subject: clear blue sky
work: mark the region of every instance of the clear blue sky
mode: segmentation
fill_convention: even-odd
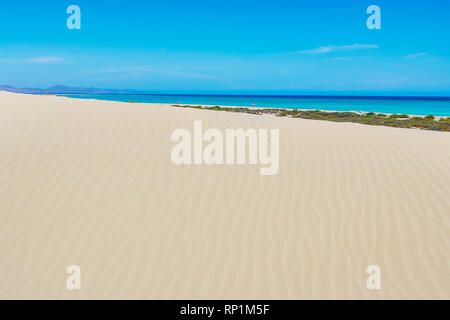
[[[0,5],[0,83],[21,87],[47,87],[55,84],[151,90],[278,90],[304,93],[323,92],[393,93],[450,95],[450,1],[380,0],[365,1],[349,0],[180,0],[150,1],[41,0],[37,1],[1,0]],[[66,8],[72,4],[80,5],[82,16],[82,30],[68,30]],[[367,7],[372,4],[380,5],[382,30],[370,30],[366,27]]]

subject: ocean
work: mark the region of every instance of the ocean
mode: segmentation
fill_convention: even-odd
[[[379,96],[316,96],[282,95],[211,95],[189,94],[118,94],[84,95],[79,94],[75,95],[63,95],[69,97],[76,98],[106,100],[128,102],[182,104],[221,106],[240,106],[249,107],[253,105],[256,107],[323,110],[346,111],[355,111],[423,115],[450,116],[450,97],[407,97],[387,96],[383,97]]]

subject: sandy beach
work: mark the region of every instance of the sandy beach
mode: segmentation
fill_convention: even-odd
[[[0,92],[0,299],[450,299],[450,133],[372,126],[354,124],[172,107],[168,105],[112,102]],[[206,165],[177,166],[171,160],[171,133],[178,128],[193,128],[194,121],[202,121],[204,127],[225,130],[229,128],[279,129],[279,172],[272,176],[260,176],[258,166]],[[379,265],[382,274],[380,291],[366,288],[368,265]],[[77,264],[81,269],[81,290],[68,290],[66,267]]]

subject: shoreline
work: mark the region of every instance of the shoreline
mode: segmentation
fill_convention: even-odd
[[[343,122],[358,123],[366,125],[428,130],[435,131],[450,132],[450,117],[436,117],[432,115],[424,116],[412,116],[405,114],[391,114],[368,112],[369,113],[350,111],[339,111],[299,109],[266,108],[248,107],[232,107],[192,105],[172,105],[173,107],[230,112],[248,113],[256,115],[269,114],[279,117],[299,118],[315,120],[325,120],[337,122]]]
[[[349,112],[358,114],[362,115],[370,113],[383,114],[387,116],[394,115],[401,115],[398,113],[374,112],[353,110],[346,111],[325,109],[317,109],[309,108],[311,109],[299,108],[291,108],[269,107],[263,107],[243,106],[221,105],[189,104],[175,104],[163,103],[161,104],[172,106],[192,107],[195,106],[205,107],[205,109],[217,107],[237,109],[242,108],[260,110],[271,109],[269,110],[292,111],[316,111],[334,113],[344,113]],[[425,117],[430,115],[428,115],[404,114],[410,117]],[[450,116],[438,116],[432,115],[437,119],[446,118]],[[141,102],[127,101],[127,103],[148,103],[146,102]],[[111,100],[92,99],[94,100],[107,101],[113,101]],[[120,100],[115,102],[121,102]],[[154,104],[160,104],[159,102]]]
[[[375,113],[380,113],[388,115],[395,114],[406,114],[411,117],[424,117],[429,115],[433,115],[437,118],[443,118],[450,117],[450,113],[447,115],[436,115],[432,113],[422,114],[400,113],[386,112],[357,110],[359,109],[351,110],[339,110],[315,108],[307,108],[273,107],[255,107],[247,105],[242,106],[223,104],[213,104],[191,103],[180,103],[158,102],[132,101],[133,100],[126,101],[91,98],[94,100],[113,101],[120,102],[141,103],[175,105],[199,105],[207,107],[213,107],[218,106],[223,107],[238,108],[261,109],[272,109],[295,110],[307,111],[312,110],[317,110],[325,112],[350,112],[361,113],[361,114],[374,112]],[[441,101],[447,101],[445,97],[410,97],[382,96],[379,100],[384,100],[381,98],[406,98],[404,99],[393,99],[396,100],[401,100],[405,101],[412,100],[429,100],[433,101],[433,98],[439,98],[444,99]],[[357,100],[367,98],[367,99],[374,97],[370,96],[296,96],[292,96],[292,97],[302,97],[309,98],[307,97],[322,98],[337,98],[338,100],[344,98],[349,98]],[[89,96],[97,94],[49,94],[47,95],[66,96]],[[160,95],[164,96],[169,95],[177,96],[173,94],[149,94],[157,96]],[[207,95],[185,94],[187,96],[209,96]],[[139,95],[139,94],[121,94],[117,96]],[[212,96],[234,96],[232,95],[209,95]],[[280,95],[274,97],[291,97],[291,96],[285,96]],[[245,95],[235,95],[239,96],[248,97]],[[101,96],[101,93],[96,95]],[[264,95],[259,96],[264,98]],[[267,97],[271,97],[269,94]],[[140,94],[143,95],[147,94]]]
[[[185,106],[200,106],[208,108],[218,107],[227,108],[243,108],[259,110],[257,109],[269,109],[293,111],[316,111],[336,113],[341,113],[350,112],[362,115],[370,113],[383,114],[387,116],[398,114],[405,114],[411,117],[424,117],[432,115],[437,119],[446,118],[450,117],[450,114],[446,115],[436,115],[432,113],[426,114],[397,113],[376,111],[352,110],[339,110],[315,108],[296,108],[244,106],[218,104],[180,103],[153,102],[133,101],[126,101],[90,98],[85,100],[111,101],[129,103],[140,103],[172,106],[176,105]],[[329,95],[331,96],[311,95],[259,95],[262,97],[298,97],[331,98],[335,98],[339,99],[346,98],[356,99],[373,98],[378,98],[381,100],[391,98],[405,98],[397,100],[426,100],[443,99],[444,102],[448,97],[442,96],[370,96],[349,96]],[[68,96],[86,96],[97,95],[101,96],[102,94],[72,93],[29,93],[0,90],[0,92],[9,92],[11,93],[44,96],[54,96],[78,99],[77,98]],[[205,94],[182,94],[188,96],[239,96],[246,97],[251,95],[217,95],[213,94],[209,95]],[[136,94],[104,94],[105,95],[117,95],[121,96],[140,95],[152,95],[159,96],[172,95],[176,96],[176,94]]]
[[[193,104],[180,104],[158,103],[127,101],[120,101],[89,98],[89,99],[70,97],[64,94],[42,94],[45,96],[52,96],[56,97],[80,100],[101,101],[111,101],[120,103],[156,105],[162,106],[180,108],[188,108],[215,111],[247,113],[255,115],[270,114],[278,117],[301,118],[305,119],[340,122],[357,123],[366,125],[391,127],[426,130],[433,131],[450,132],[450,117],[427,115],[418,115],[374,112],[352,111],[340,111],[313,109],[271,108],[244,106],[234,106]],[[26,93],[24,95],[35,95]],[[36,96],[42,96],[41,93]]]

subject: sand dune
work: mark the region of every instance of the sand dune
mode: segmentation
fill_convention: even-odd
[[[403,129],[178,108],[154,104],[137,104],[26,95],[0,92],[0,299],[63,299],[347,299],[450,299],[449,249],[450,181],[450,133]],[[208,128],[278,128],[280,132],[280,170],[276,176],[260,176],[258,166],[176,166],[171,161],[171,133],[178,128],[192,128],[194,120],[200,120]],[[73,264],[81,267],[82,290],[66,289],[66,267]],[[382,272],[382,290],[369,290],[366,286],[368,265],[379,265]]]

